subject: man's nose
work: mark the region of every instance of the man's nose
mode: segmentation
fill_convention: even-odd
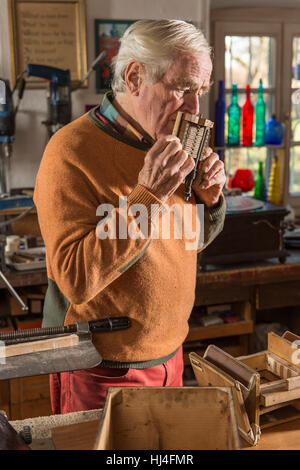
[[[187,112],[193,114],[199,114],[199,109],[200,111],[199,104],[199,97],[197,93],[187,93],[184,98],[184,102],[181,109],[183,112]]]

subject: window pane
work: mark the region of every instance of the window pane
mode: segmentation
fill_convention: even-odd
[[[225,36],[225,87],[230,88],[234,82],[241,88],[245,88],[248,83],[253,88],[258,88],[260,78],[262,78],[264,88],[274,87],[275,79],[274,69],[275,63],[275,39],[271,37],[249,36]]]
[[[291,194],[296,193],[300,193],[300,146],[295,146],[290,148],[290,187],[289,189]]]
[[[292,96],[291,111],[291,129],[292,133],[291,136],[291,140],[294,141],[300,142],[300,92],[299,90],[299,94]]]
[[[225,151],[225,169],[227,175],[231,174],[233,176],[238,168],[246,168],[251,169],[255,180],[258,170],[258,164],[261,160],[263,163],[264,171],[264,175],[266,183],[268,182],[269,166],[268,149],[264,147],[247,147],[243,148],[230,148]],[[253,194],[250,191],[249,194]]]
[[[300,88],[300,41],[300,37],[294,37],[293,40],[293,55],[292,64],[293,70],[291,87],[294,88]]]

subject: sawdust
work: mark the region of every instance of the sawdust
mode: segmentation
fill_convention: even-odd
[[[102,413],[102,409],[97,409],[95,410],[83,411],[70,413],[61,415],[52,415],[48,416],[24,419],[25,420],[10,421],[10,423],[14,428],[18,432],[22,430],[24,426],[30,426],[33,440],[47,439],[51,439],[51,429],[58,427],[100,419]]]

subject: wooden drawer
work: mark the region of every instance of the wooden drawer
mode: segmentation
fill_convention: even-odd
[[[257,286],[256,289],[256,308],[261,309],[278,308],[288,306],[295,306],[300,305],[300,281],[289,281],[280,283]]]
[[[230,286],[227,284],[223,286],[219,284],[215,287],[209,287],[206,285],[201,286],[201,282],[198,281],[196,289],[195,302],[195,306],[213,305],[218,304],[226,303],[230,303],[250,300],[251,292],[250,287],[237,285],[238,286]]]

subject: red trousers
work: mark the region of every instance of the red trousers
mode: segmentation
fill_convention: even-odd
[[[109,387],[116,387],[153,386],[157,387],[166,386],[182,386],[183,363],[182,350],[182,346],[175,355],[168,361],[160,365],[144,369],[124,369],[95,367],[90,369],[50,374],[50,389],[52,410],[53,414],[63,414],[78,411],[103,408],[107,391]]]

